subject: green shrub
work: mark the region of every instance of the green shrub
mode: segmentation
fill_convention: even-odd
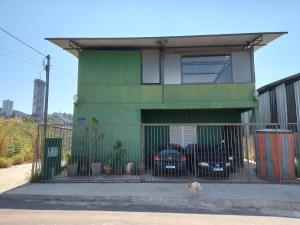
[[[11,166],[12,164],[12,160],[8,158],[1,157],[0,160],[0,168],[6,168]]]
[[[18,140],[15,136],[13,139],[7,147],[6,151],[5,152],[5,156],[7,157],[11,157],[16,155],[20,153],[22,149],[23,149],[21,145],[20,140]]]
[[[25,162],[24,158],[24,154],[19,154],[14,156],[10,159],[12,159],[12,163],[13,165],[17,165],[21,164]]]
[[[24,162],[31,162],[33,159],[33,153],[30,151],[25,151],[23,155],[24,155]]]

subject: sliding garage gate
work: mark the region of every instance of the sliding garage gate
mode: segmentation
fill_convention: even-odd
[[[287,182],[298,182],[299,172],[300,138],[297,124],[289,124],[288,127],[294,129],[286,130],[278,124],[152,124],[130,125],[126,124],[56,125],[47,126],[47,140],[43,140],[43,127],[39,124],[33,164],[32,180],[38,182],[187,182],[197,180],[201,182],[244,182],[257,183],[274,182],[278,183]]]

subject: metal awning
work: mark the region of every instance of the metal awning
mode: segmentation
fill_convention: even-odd
[[[184,48],[207,47],[239,47],[242,49],[254,48],[256,50],[287,33],[288,32],[264,32],[260,33],[250,33],[228,34],[206,35],[182,36],[149,37],[137,37],[115,38],[46,38],[46,39],[76,56],[78,56],[78,51],[85,49],[130,49],[153,48]]]

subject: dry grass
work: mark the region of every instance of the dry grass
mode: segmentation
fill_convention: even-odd
[[[31,161],[33,156],[33,151],[34,141],[36,137],[36,124],[34,121],[28,120],[12,119],[8,119],[0,118],[0,168],[8,167],[12,165],[16,165]]]

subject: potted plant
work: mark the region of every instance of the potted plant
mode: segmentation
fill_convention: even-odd
[[[134,165],[132,161],[128,161],[126,164],[125,169],[126,175],[130,175],[133,174],[134,170]]]
[[[103,167],[104,171],[104,172],[106,175],[110,175],[112,172],[112,161],[109,157],[105,163]]]
[[[116,143],[113,147],[113,157],[115,164],[115,173],[118,174],[122,174],[124,165],[124,160],[126,152],[126,150],[123,146],[123,145],[121,141],[116,141]]]
[[[74,160],[74,157],[68,156],[67,165],[67,176],[76,176],[78,171],[78,162],[75,162],[73,159],[72,161],[72,157]]]
[[[91,164],[92,175],[96,176],[100,176],[101,174],[102,164],[100,161],[98,153],[98,148],[99,142],[103,139],[104,135],[103,133],[98,134],[99,126],[99,121],[94,117],[93,116],[91,121],[92,127],[92,135],[93,137],[91,141],[92,141],[94,147],[93,150],[90,148],[90,155],[92,155]]]
[[[101,174],[102,163],[98,161],[92,161],[91,163],[92,175],[95,176],[100,176]]]

